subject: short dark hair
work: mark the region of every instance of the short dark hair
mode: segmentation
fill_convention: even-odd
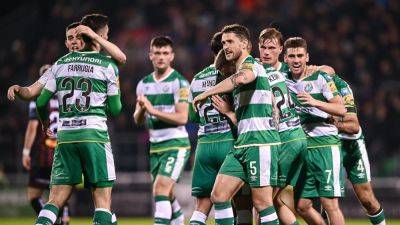
[[[262,30],[259,36],[259,43],[263,43],[265,40],[270,39],[268,40],[277,39],[279,41],[279,45],[283,46],[283,36],[281,32],[275,28],[267,28],[263,30]]]
[[[214,34],[210,42],[210,47],[214,55],[216,56],[223,47],[222,43],[221,42],[222,36],[222,32],[218,32]]]
[[[88,14],[83,17],[81,21],[81,24],[87,26],[97,33],[98,31],[108,25],[108,21],[109,21],[107,16],[102,14]],[[85,43],[91,43],[92,41],[90,38],[85,35],[83,35],[82,38],[83,39]]]
[[[232,33],[236,34],[239,38],[248,40],[249,42],[250,40],[250,33],[248,29],[248,28],[239,24],[230,24],[232,25],[227,25],[220,31],[223,33]]]
[[[307,53],[307,44],[306,40],[300,37],[290,37],[292,38],[288,38],[284,43],[284,48],[286,53],[287,51],[287,49],[290,48],[305,48],[305,49]]]
[[[79,22],[74,22],[70,24],[66,27],[66,32],[71,29],[75,28],[80,25],[82,24]]]
[[[169,47],[173,48],[173,43],[172,39],[168,36],[157,36],[152,39],[150,43],[150,47],[154,46],[156,47],[160,47],[171,46]]]

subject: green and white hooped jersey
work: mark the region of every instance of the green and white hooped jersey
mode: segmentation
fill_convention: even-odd
[[[118,70],[116,64],[112,59],[97,52],[72,52],[60,58],[46,73],[47,79],[45,87],[48,91],[57,94],[59,104],[58,143],[83,142],[109,142],[109,138],[106,123],[107,119],[106,106],[107,97],[120,94],[119,85]]]
[[[175,70],[172,70],[170,74],[166,76],[161,80],[156,80],[153,73],[146,76],[138,83],[136,90],[136,94],[146,96],[147,98],[156,109],[164,112],[171,113],[175,112],[175,103],[188,102],[189,86],[188,81],[179,73]],[[168,123],[146,113],[146,123],[150,136],[150,151],[151,153],[190,147],[188,136],[185,126],[180,126]]]
[[[279,132],[301,128],[300,119],[297,114],[294,103],[292,102],[290,94],[288,90],[285,82],[285,78],[284,74],[276,70],[272,67],[266,64],[263,64],[267,74],[267,78],[271,87],[271,88],[279,114]]]
[[[273,98],[270,85],[268,81],[266,72],[263,66],[255,60],[252,56],[248,56],[240,65],[239,70],[251,70],[255,76],[255,80],[252,82],[241,86],[233,90],[235,111],[238,123],[238,137],[235,143],[236,148],[255,146],[280,144],[279,134],[277,130],[278,124],[274,121],[272,104]]]
[[[198,109],[199,123],[198,138],[199,138],[198,142],[203,143],[219,141],[224,140],[233,140],[231,128],[225,116],[221,114],[214,108],[210,99],[206,99],[208,100]],[[217,79],[221,75],[214,65],[210,65],[194,76],[190,86],[189,102],[191,103],[194,98],[198,95],[208,90],[217,84]]]
[[[296,105],[301,121],[303,129],[307,136],[308,148],[311,148],[338,144],[338,132],[337,127],[327,121],[330,116],[331,115],[315,107],[301,105],[296,95],[301,92],[308,92],[315,99],[326,102],[338,95],[337,89],[331,77],[325,73],[317,70],[316,72],[300,80],[294,80],[290,72],[288,74],[288,78],[286,81],[287,86],[291,94],[293,100]]]
[[[343,98],[347,112],[348,113],[356,114],[357,116],[357,110],[354,98],[353,92],[348,83],[335,74],[332,78],[336,86],[341,97]],[[341,132],[339,134],[339,138],[345,140],[356,140],[363,137],[361,127],[359,131],[357,134],[348,134]]]

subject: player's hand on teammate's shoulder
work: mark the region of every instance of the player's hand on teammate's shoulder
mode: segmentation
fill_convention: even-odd
[[[15,99],[15,94],[19,92],[21,87],[18,85],[11,85],[13,86],[9,87],[7,94],[7,97],[10,101],[14,101]]]

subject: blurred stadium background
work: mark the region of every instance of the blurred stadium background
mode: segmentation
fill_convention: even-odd
[[[0,26],[1,39],[0,46],[0,111],[2,116],[0,120],[0,217],[34,216],[25,193],[27,177],[21,163],[24,133],[28,119],[28,103],[22,101],[10,102],[6,99],[7,88],[13,84],[27,85],[37,80],[39,67],[46,63],[52,63],[59,57],[67,53],[64,44],[66,25],[78,20],[87,13],[100,12],[110,16],[110,40],[118,45],[127,55],[127,64],[120,68],[123,108],[123,113],[117,118],[111,119],[109,123],[118,175],[118,179],[113,196],[113,204],[118,216],[150,217],[152,212],[147,143],[148,135],[143,127],[137,127],[131,118],[135,101],[135,88],[138,81],[153,70],[147,56],[149,41],[153,36],[163,34],[171,36],[175,43],[175,58],[174,67],[190,81],[195,73],[212,62],[208,43],[211,35],[227,24],[237,22],[247,26],[253,34],[253,55],[258,55],[256,39],[260,31],[267,26],[277,27],[286,36],[301,36],[308,40],[311,62],[316,65],[325,64],[333,66],[340,75],[350,82],[355,93],[362,127],[366,137],[376,195],[390,218],[400,218],[400,63],[400,1],[394,0],[222,0],[215,1],[209,0],[196,1],[192,0],[131,0],[97,1],[38,0],[34,1],[10,1],[7,7],[1,7]],[[88,191],[79,190],[72,197],[72,216],[91,216],[93,209]],[[193,209],[193,200],[190,195],[190,172],[192,163],[188,163],[185,175],[177,189],[178,196],[187,214]],[[363,218],[363,213],[350,188],[341,202],[346,218]],[[191,135],[192,145],[196,143],[196,126],[188,123],[187,128]]]

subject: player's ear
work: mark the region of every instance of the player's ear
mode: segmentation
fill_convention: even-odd
[[[67,44],[67,40],[65,40],[65,45],[67,49],[69,49]]]
[[[171,57],[171,61],[175,60],[174,59],[174,55],[175,56],[173,51],[172,50]]]
[[[279,51],[279,55],[282,53],[283,47],[284,46],[279,46],[278,51]]]
[[[309,53],[307,51],[306,56],[306,61],[308,64],[309,60]]]
[[[153,58],[153,55],[151,51],[147,54],[149,55],[149,58],[152,62]]]

